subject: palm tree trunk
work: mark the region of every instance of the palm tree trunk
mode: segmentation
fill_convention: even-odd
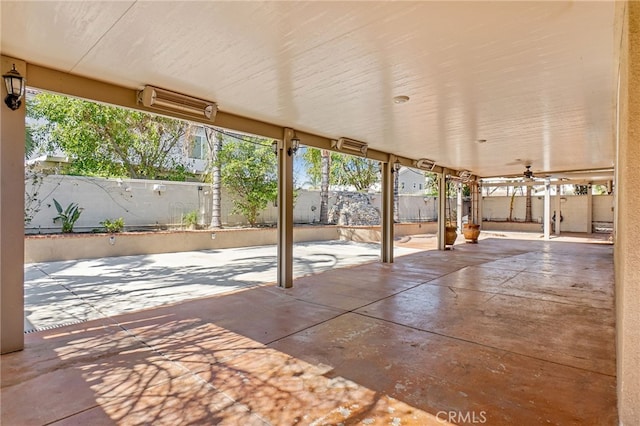
[[[320,218],[320,223],[324,224],[328,224],[328,202],[329,178],[331,154],[330,150],[321,150],[321,187]]]
[[[399,222],[399,170],[395,170],[394,175],[394,209],[393,214],[394,222]]]
[[[515,187],[512,187],[513,191],[511,195],[509,211],[509,216],[508,221],[511,222],[513,221],[513,214],[515,199],[516,192]]]
[[[526,205],[525,222],[532,222],[532,188],[531,186],[527,186],[526,191]]]
[[[212,214],[210,226],[212,228],[221,228],[221,175],[220,164],[218,160],[218,157],[222,142],[222,133],[216,132],[211,151],[212,151],[211,161],[213,162],[211,172],[211,183],[212,205]]]

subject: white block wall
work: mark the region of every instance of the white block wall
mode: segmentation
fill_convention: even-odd
[[[39,189],[40,212],[36,214],[27,229],[27,233],[42,232],[59,232],[60,226],[51,220],[58,214],[52,202],[55,197],[64,208],[73,201],[84,210],[74,228],[78,231],[88,231],[99,228],[101,221],[122,217],[128,227],[167,226],[180,226],[184,214],[196,210],[202,215],[210,211],[210,190],[207,184],[188,182],[176,182],[123,179],[112,179],[56,175],[48,175]],[[437,221],[437,198],[418,195],[401,195],[399,199],[400,221]],[[562,195],[561,209],[564,219],[561,230],[571,232],[587,232],[589,225],[587,221],[587,196]],[[294,222],[299,223],[313,223],[319,221],[320,191],[299,190],[294,207]],[[483,197],[483,220],[505,221],[509,216],[510,196]],[[613,222],[613,195],[599,195],[593,197],[593,222]],[[230,196],[223,190],[221,212],[223,225],[234,226],[246,224],[243,216],[232,214],[233,205]],[[273,224],[277,222],[277,208],[271,202],[258,218],[258,223]],[[514,200],[513,220],[523,221],[525,217],[526,197],[517,195]],[[543,196],[535,195],[532,199],[532,219],[541,223],[543,214]],[[374,207],[381,209],[381,193],[368,194]],[[336,202],[336,193],[330,193],[329,208]],[[468,214],[469,205],[465,203],[463,214]],[[450,206],[455,210],[456,200],[452,198]],[[555,195],[551,200],[552,212],[555,207]],[[26,191],[32,191],[29,181]],[[161,191],[157,190],[157,185],[162,185]]]
[[[561,225],[561,230],[568,232],[588,232],[589,225],[587,221],[587,207],[588,197],[584,195],[561,195],[561,212],[564,219]],[[483,220],[504,221],[509,218],[510,196],[483,197]],[[611,208],[613,204],[613,195],[593,195],[593,222],[613,222],[613,212]],[[544,197],[536,194],[532,199],[532,220],[542,223],[544,204]],[[516,196],[514,200],[513,221],[524,221],[526,206],[526,196]],[[551,211],[555,210],[555,196],[551,196]]]
[[[101,228],[100,222],[109,219],[123,218],[128,228],[155,226],[180,226],[184,214],[193,211],[198,211],[201,217],[210,214],[210,189],[207,184],[188,182],[176,182],[126,179],[113,179],[57,175],[49,175],[44,178],[44,182],[38,190],[41,208],[26,229],[27,233],[38,233],[59,232],[61,225],[53,223],[53,217],[58,215],[53,203],[54,197],[65,209],[71,202],[76,203],[84,210],[73,228],[77,231],[88,231]],[[436,198],[413,195],[400,195],[400,221],[432,221],[437,219],[437,202]],[[320,206],[320,191],[299,190],[295,201],[294,212],[294,222],[299,223],[312,223],[319,222]],[[221,219],[224,226],[237,226],[247,224],[242,215],[232,214],[233,204],[228,192],[222,191]],[[277,208],[270,202],[267,207],[258,217],[258,224],[275,224],[277,220]],[[380,209],[381,195],[376,193],[368,195],[374,207]],[[336,193],[330,193],[329,208],[333,206],[337,198]],[[28,193],[33,190],[30,181],[26,183]]]

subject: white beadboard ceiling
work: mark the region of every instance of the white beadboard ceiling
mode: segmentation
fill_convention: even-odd
[[[613,166],[619,41],[615,29],[615,4],[611,2],[550,1],[528,2],[317,2],[43,1],[1,1],[1,52],[39,65],[134,88],[149,84],[216,101],[221,110],[333,138],[344,136],[368,142],[372,148],[412,158],[427,157],[446,167],[470,170],[481,176],[520,175],[528,161],[535,172],[599,169]],[[410,102],[394,105],[393,96],[409,95]]]

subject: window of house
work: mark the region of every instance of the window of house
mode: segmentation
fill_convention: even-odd
[[[416,183],[413,183],[413,188],[415,191],[416,187]]]
[[[193,135],[192,138],[191,150],[190,154],[190,158],[199,159],[203,160],[206,159],[207,152],[206,147],[206,138],[202,135]]]
[[[405,182],[401,182],[400,187],[401,189],[405,189]]]
[[[421,182],[419,185],[419,190],[422,190],[423,189],[423,185]]]

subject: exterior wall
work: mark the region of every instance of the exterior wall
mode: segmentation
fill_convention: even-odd
[[[24,275],[22,254],[24,245],[23,230],[20,224],[23,220],[24,189],[20,183],[24,172],[25,104],[13,112],[4,103],[0,101],[0,252],[0,353],[6,353],[23,349],[24,343],[23,325],[24,311]],[[20,75],[26,78],[26,63],[2,56],[0,65],[3,72],[11,70],[14,63]],[[7,94],[3,81],[0,96],[3,101]]]
[[[100,221],[122,217],[129,229],[148,227],[181,227],[183,214],[193,211],[199,211],[200,223],[206,225],[210,219],[209,187],[200,183],[190,182],[164,182],[145,180],[95,178],[60,175],[48,175],[39,189],[39,197],[42,202],[41,208],[27,228],[27,233],[42,233],[59,232],[61,224],[54,224],[52,220],[57,214],[53,202],[54,197],[64,207],[74,202],[84,209],[75,227],[76,231],[89,231],[101,228]],[[437,198],[420,195],[401,194],[399,198],[400,222],[425,222],[437,220]],[[587,220],[587,196],[563,195],[561,204],[563,220],[561,230],[569,232],[587,232],[589,227]],[[319,219],[320,195],[318,191],[298,190],[293,214],[295,223],[317,223]],[[483,197],[483,216],[486,221],[507,221],[511,197],[503,196]],[[593,197],[593,221],[613,223],[613,195],[598,195]],[[232,213],[233,207],[230,195],[223,190],[221,212],[223,226],[243,226],[247,223],[242,216]],[[277,220],[277,207],[270,203],[258,218],[258,224],[275,224]],[[535,194],[532,198],[532,218],[541,224],[543,215],[543,197]],[[515,196],[513,219],[521,222],[525,216],[526,198],[521,196]],[[381,194],[372,192],[369,197],[374,208],[381,209]],[[330,193],[329,209],[335,204],[337,197],[336,193]],[[463,215],[469,214],[469,202],[464,202]],[[153,190],[158,184],[163,186],[161,191]],[[456,200],[451,199],[451,205],[455,210]]]
[[[36,235],[25,237],[24,263],[30,263],[110,257],[118,256],[178,252],[269,245],[275,245],[277,241],[277,228],[248,228],[246,229],[232,229],[189,231],[132,232],[113,234],[66,234]],[[294,242],[324,241],[340,239],[361,242],[380,242],[381,227],[347,227],[314,225],[294,227]],[[436,232],[436,223],[414,224],[395,224],[395,236],[401,236]],[[64,245],[64,250],[59,249]]]
[[[209,185],[193,182],[174,182],[128,179],[112,179],[58,175],[47,175],[40,187],[34,187],[29,179],[26,190],[29,194],[37,190],[41,208],[26,229],[28,234],[59,232],[61,225],[53,223],[53,218],[58,215],[53,202],[54,197],[64,208],[71,203],[78,203],[83,211],[73,230],[88,232],[95,229],[101,229],[100,223],[106,219],[116,219],[122,216],[128,229],[147,227],[181,227],[183,214],[197,210],[200,215],[200,224],[207,224],[210,219]],[[437,198],[418,195],[401,195],[400,200],[400,221],[432,221],[437,219]],[[298,190],[294,208],[294,223],[315,223],[319,222],[320,195],[319,191]],[[223,189],[221,211],[223,226],[238,226],[247,225],[244,217],[233,213],[233,204],[230,196]],[[277,220],[277,207],[270,202],[266,209],[259,214],[258,224],[275,224]],[[373,192],[369,197],[374,207],[380,209],[381,195]],[[337,195],[331,192],[329,199],[329,209],[335,204]],[[163,186],[160,191],[154,189],[159,185]]]
[[[423,195],[425,191],[425,186],[426,180],[424,173],[416,170],[403,167],[399,170],[398,182],[399,186],[398,191],[401,194],[414,194]]]
[[[482,231],[495,231],[518,232],[542,232],[541,224],[537,223],[515,222],[508,222],[504,221],[498,222],[483,221],[482,226]]]
[[[53,219],[57,214],[53,201],[55,198],[64,208],[71,203],[76,203],[84,210],[73,228],[77,231],[90,231],[101,226],[101,221],[123,217],[126,225],[136,227],[155,225],[180,224],[182,215],[190,211],[197,210],[199,193],[197,184],[172,182],[173,183],[145,180],[123,180],[57,175],[45,176],[44,182],[38,191],[41,204],[40,211],[34,215],[32,222],[27,226],[27,232],[59,232],[61,225],[53,223]],[[162,185],[161,190],[154,190],[158,185]],[[31,189],[27,185],[27,193]]]
[[[598,195],[593,197],[593,222],[608,222],[613,223],[614,215],[614,195]]]
[[[640,3],[631,1],[618,5],[629,14],[621,19],[624,33],[622,38],[620,76],[617,150],[616,209],[616,218],[614,240],[616,315],[618,412],[620,424],[627,426],[640,424],[640,251],[637,247],[637,237],[640,233],[640,221],[635,217],[640,209],[640,169],[638,165],[640,158]]]
[[[561,209],[564,220],[561,225],[561,230],[569,232],[588,232],[592,225],[587,223],[587,206],[588,198],[585,194],[581,196],[561,196]],[[555,197],[552,197],[552,206],[554,206],[555,201]],[[566,202],[562,200],[566,198]]]
[[[588,197],[584,195],[561,195],[561,212],[563,219],[561,223],[561,231],[570,232],[588,232],[590,224],[587,223],[587,207]],[[499,222],[508,220],[511,197],[503,196],[483,197],[483,220]],[[611,208],[613,204],[613,195],[594,195],[593,200],[593,221],[604,222],[613,222],[614,214]],[[532,217],[535,222],[542,223],[543,217],[544,197],[536,194],[532,199]],[[514,206],[513,217],[514,221],[523,221],[525,217],[526,203],[526,197],[516,196],[514,200]],[[555,196],[551,196],[551,202],[552,210],[555,205]],[[501,227],[500,230],[508,230]]]

